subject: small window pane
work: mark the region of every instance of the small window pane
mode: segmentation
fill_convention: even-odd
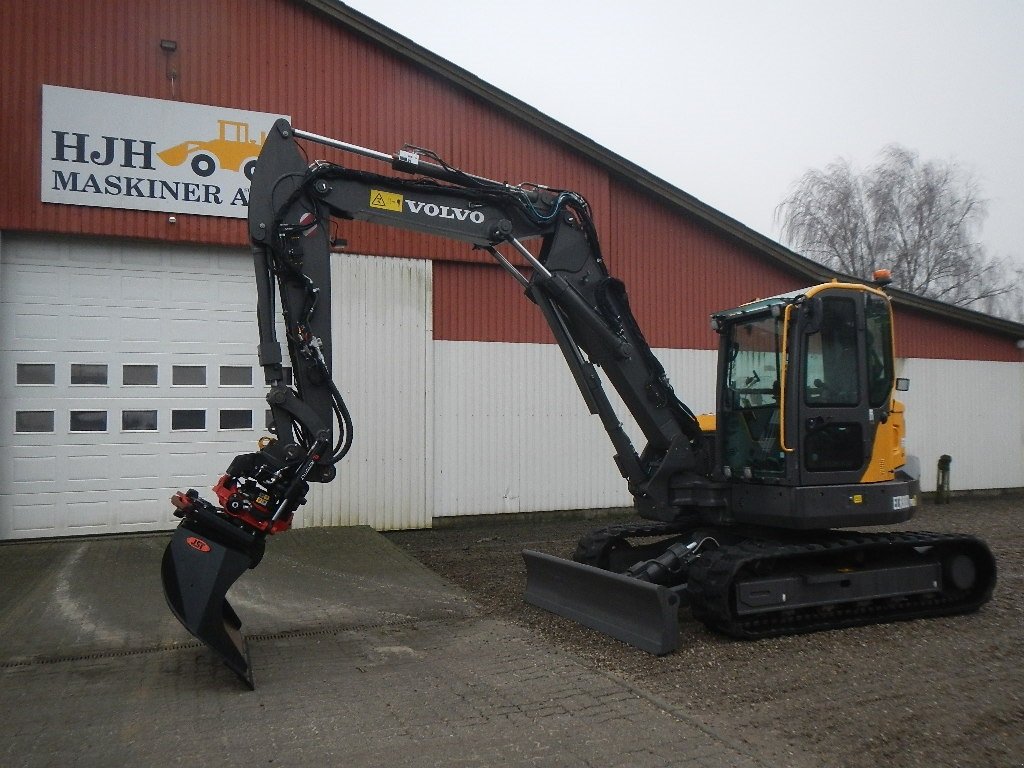
[[[107,429],[107,411],[70,411],[70,423],[69,427],[71,432],[105,432]]]
[[[55,364],[43,364],[19,363],[17,366],[17,384],[46,385],[53,385],[55,382]]]
[[[206,414],[205,410],[176,410],[172,410],[172,430],[198,430],[205,429],[206,425]]]
[[[251,429],[253,420],[252,414],[252,410],[230,409],[220,410],[220,429]]]
[[[811,471],[834,472],[860,470],[864,463],[862,425],[856,422],[846,423],[833,422],[816,429],[808,430],[804,439],[806,468]]]
[[[50,411],[17,411],[16,416],[15,431],[21,433],[50,433],[54,432],[54,412]]]
[[[73,385],[106,385],[108,381],[106,364],[71,364],[71,370],[70,383]]]
[[[251,386],[253,382],[252,366],[220,366],[220,384],[228,386]]]
[[[206,384],[206,366],[176,365],[172,369],[172,384],[182,386],[200,386]]]
[[[158,365],[122,365],[123,384],[129,386],[153,386],[158,384]]]
[[[122,413],[122,431],[156,431],[158,428],[157,410],[124,410]]]

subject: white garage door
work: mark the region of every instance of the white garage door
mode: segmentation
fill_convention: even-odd
[[[264,387],[255,356],[257,338],[251,261],[246,250],[188,247],[77,239],[4,235],[0,250],[0,539],[165,529],[177,524],[168,499],[173,491],[195,487],[206,493],[236,453],[254,450],[256,441],[264,432]]]

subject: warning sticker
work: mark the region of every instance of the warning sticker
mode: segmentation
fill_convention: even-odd
[[[375,208],[397,212],[401,212],[403,208],[403,196],[400,194],[371,189],[369,204],[371,208]]]

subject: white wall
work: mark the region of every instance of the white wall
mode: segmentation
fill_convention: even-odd
[[[632,501],[612,459],[613,449],[597,418],[589,414],[560,353],[554,345],[435,341],[434,513],[436,517],[630,505]],[[911,390],[900,395],[907,407],[907,451],[921,458],[923,490],[934,491],[936,459],[944,453],[951,454],[953,490],[1024,487],[1024,364],[993,362],[911,359],[899,361],[898,373],[911,379]],[[716,351],[656,350],[680,398],[696,412],[714,411]],[[642,437],[613,391],[605,386],[638,449],[643,447]]]
[[[296,526],[343,525],[367,524],[382,530],[429,527],[433,508],[433,424],[432,265],[428,260],[334,255],[331,264],[332,281],[333,375],[351,412],[354,424],[354,446],[338,466],[338,477],[328,485],[314,484],[307,504],[297,512]]]
[[[630,505],[632,500],[613,460],[613,448],[597,417],[590,414],[556,345],[435,341],[434,513],[436,517]],[[697,411],[714,409],[715,352],[690,350],[658,350],[658,354],[681,398]],[[643,448],[642,436],[609,385],[605,386],[638,450]]]
[[[629,505],[632,501],[614,463],[612,447],[597,418],[589,414],[556,345],[434,341],[432,327],[432,274],[429,260],[332,256],[335,376],[355,419],[355,444],[333,484],[314,487],[309,503],[297,514],[297,526],[368,524],[380,529],[427,527],[435,517]],[[110,325],[94,350],[77,340],[4,344],[0,423],[0,498],[6,505],[19,492],[13,461],[22,453],[55,442],[51,436],[13,435],[13,413],[28,402],[12,383],[16,362],[67,361],[49,353],[75,351],[74,363],[122,355],[112,362],[112,383],[119,364],[180,355],[205,361],[213,371],[223,363],[255,364],[254,292],[244,251],[50,238],[4,238],[3,331],[10,336],[20,314],[47,308],[75,338],[82,307],[119,307],[133,322]],[[908,451],[921,457],[923,489],[934,490],[936,461],[942,453],[951,454],[953,490],[1024,487],[1024,365],[1018,363],[900,359],[898,373],[911,379],[911,390],[901,395],[907,406]],[[108,511],[147,504],[137,529],[172,527],[167,488],[209,488],[235,453],[250,449],[262,422],[262,379],[256,367],[250,399],[259,422],[243,442],[205,443],[194,434],[126,436],[71,436],[79,453],[98,446],[118,454],[107,466],[118,476],[90,475],[89,493],[97,493]],[[657,350],[681,399],[697,412],[714,410],[715,351]],[[89,286],[78,279],[52,281],[53,295],[35,299],[8,278],[20,267],[85,275],[100,287],[97,301],[78,295]],[[32,480],[31,508],[45,512],[45,493],[62,500],[85,499],[84,486],[53,488],[57,475]],[[162,476],[145,488],[121,470],[144,448],[161,455],[152,464]],[[162,390],[143,393],[176,403],[192,399],[208,408],[220,407],[223,391]],[[58,425],[67,420],[66,410],[90,393],[82,389],[64,392],[42,388],[32,398],[57,397]],[[118,341],[125,329],[164,329],[149,342]],[[70,513],[61,525],[20,535],[66,535],[81,521]],[[608,391],[638,450],[643,438],[609,386]],[[125,511],[90,532],[134,529]],[[0,515],[0,538],[14,536],[8,511]],[[186,320],[196,325],[182,335],[170,331]],[[185,298],[176,288],[191,279]]]
[[[907,452],[920,457],[922,469],[922,490],[935,490],[937,460],[943,453],[952,456],[951,484],[952,490],[1024,487],[1024,364],[1003,362],[940,360],[910,358],[897,362],[898,375],[910,378],[910,390],[899,394],[907,409]]]

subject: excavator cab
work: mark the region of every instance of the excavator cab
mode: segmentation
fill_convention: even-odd
[[[712,315],[712,326],[720,335],[716,465],[731,487],[730,509],[733,521],[802,529],[898,523],[909,519],[918,494],[917,481],[900,470],[905,464],[903,406],[893,398],[895,379],[891,309],[887,295],[868,285],[828,283],[811,288],[766,299]]]

